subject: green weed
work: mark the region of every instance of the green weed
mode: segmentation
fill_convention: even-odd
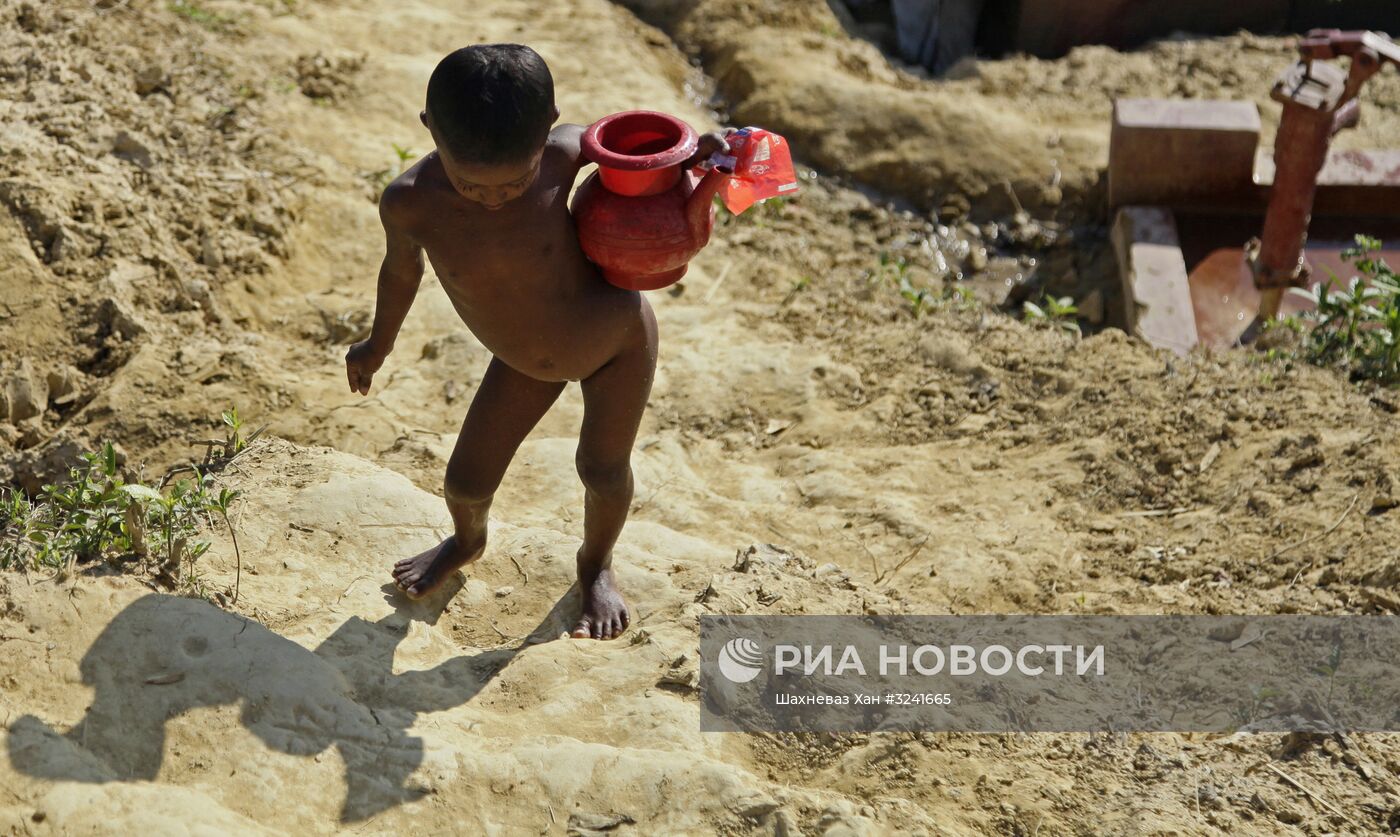
[[[1312,327],[1302,345],[1303,357],[1314,364],[1342,369],[1354,380],[1368,380],[1391,386],[1400,382],[1400,278],[1379,255],[1382,241],[1358,234],[1355,246],[1343,251],[1343,256],[1360,272],[1343,286],[1334,274],[1314,292],[1307,293],[1317,308],[1302,317],[1303,324]]]
[[[800,293],[806,290],[811,284],[811,276],[804,276],[795,282],[780,303],[780,307],[787,306]]]
[[[296,14],[299,10],[298,4],[300,0],[256,0],[257,5],[264,7],[274,16],[284,16]]]
[[[784,217],[787,205],[791,202],[792,198],[784,196],[776,196],[758,201],[751,209],[754,224],[761,228],[771,227],[772,222]]]
[[[982,305],[971,288],[954,282],[945,284],[941,300],[945,304],[951,305],[955,310],[962,311],[974,310]]]
[[[1238,726],[1244,726],[1260,719],[1272,708],[1276,699],[1283,694],[1278,690],[1270,687],[1262,687],[1250,686],[1249,691],[1251,696],[1249,704],[1236,707],[1231,713]]]
[[[977,308],[979,304],[971,289],[953,282],[946,282],[940,291],[914,284],[910,275],[911,266],[903,256],[892,256],[887,252],[880,252],[876,267],[866,272],[867,279],[873,283],[887,284],[895,289],[906,302],[912,315],[917,319],[924,313],[933,309],[951,306],[956,310],[965,311]]]
[[[231,458],[246,449],[252,438],[245,439],[242,434],[243,423],[238,414],[236,407],[232,407],[221,413],[221,420],[226,429],[225,437],[220,443],[218,458]],[[263,430],[260,428],[254,435],[260,434]]]
[[[408,164],[419,156],[414,150],[395,143],[390,143],[396,158],[395,165],[366,174],[365,179],[376,189],[375,198],[381,193],[406,169]]]
[[[1039,304],[1027,300],[1022,304],[1023,318],[1028,322],[1059,328],[1077,335],[1082,334],[1077,318],[1078,310],[1069,296],[1056,298],[1045,294]]]
[[[233,540],[237,564],[233,599],[236,603],[241,575],[241,554],[229,512],[240,493],[217,485],[214,473],[246,449],[261,431],[245,437],[235,408],[222,414],[226,431],[223,439],[209,440],[204,463],[174,470],[158,483],[149,483],[121,472],[113,445],[107,442],[96,452],[84,454],[62,482],[43,486],[34,499],[15,489],[0,488],[0,569],[48,573],[59,579],[69,576],[77,565],[103,561],[116,565],[138,562],[142,570],[155,573],[172,588],[202,597],[206,593],[196,565],[211,544],[200,536],[222,523]],[[172,480],[173,475],[188,471],[193,476]]]
[[[1340,644],[1334,644],[1327,659],[1315,665],[1312,670],[1317,676],[1326,678],[1328,683],[1327,693],[1324,702],[1324,706],[1330,707],[1337,674],[1343,662],[1342,648]]]
[[[895,256],[883,251],[879,254],[877,267],[868,274],[869,280],[891,285],[908,304],[912,315],[917,319],[935,301],[931,289],[914,285],[909,277],[910,265],[903,256]]]
[[[170,11],[187,19],[194,23],[216,32],[227,32],[236,22],[234,18],[216,13],[204,8],[192,0],[170,0],[166,6]]]

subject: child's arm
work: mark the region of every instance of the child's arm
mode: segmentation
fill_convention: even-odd
[[[392,350],[396,338],[416,295],[424,270],[423,250],[408,233],[411,192],[411,185],[395,182],[386,189],[380,201],[380,217],[386,233],[386,253],[379,272],[375,316],[370,337],[351,346],[346,355],[347,375],[351,391],[367,395],[374,375]]]

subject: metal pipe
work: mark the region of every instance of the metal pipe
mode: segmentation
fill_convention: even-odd
[[[1308,284],[1309,270],[1304,253],[1318,178],[1326,159],[1332,137],[1339,131],[1355,125],[1359,118],[1358,92],[1363,84],[1387,62],[1400,62],[1400,47],[1378,33],[1314,30],[1298,42],[1300,59],[1277,80],[1271,96],[1284,105],[1275,142],[1275,174],[1261,235],[1245,247],[1260,297],[1258,316],[1245,334],[1256,335],[1263,321],[1277,316],[1284,290]],[[1350,68],[1345,72],[1324,60],[1350,56]]]

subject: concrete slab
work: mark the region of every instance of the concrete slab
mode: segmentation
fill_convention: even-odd
[[[1173,214],[1166,208],[1131,206],[1118,210],[1111,234],[1121,277],[1127,331],[1153,345],[1184,355],[1197,344],[1198,336],[1188,275]]]
[[[1255,157],[1261,130],[1259,111],[1252,102],[1207,100],[1117,99],[1114,103],[1110,143],[1108,186],[1110,208],[1132,205],[1160,205],[1176,207],[1241,204],[1258,201],[1254,180]]]

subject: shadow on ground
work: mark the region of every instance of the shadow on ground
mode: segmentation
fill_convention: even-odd
[[[198,600],[159,594],[147,595],[128,606],[108,624],[81,661],[82,682],[95,688],[95,698],[82,721],[62,735],[29,714],[12,723],[7,740],[14,769],[38,778],[97,783],[156,779],[165,752],[165,721],[195,708],[241,703],[241,722],[271,749],[308,758],[335,746],[343,760],[347,788],[341,821],[359,821],[429,792],[407,782],[424,758],[424,741],[407,733],[419,714],[448,710],[469,701],[525,647],[552,639],[568,630],[567,614],[578,610],[572,590],[530,635],[515,645],[454,658],[430,670],[392,673],[394,654],[413,620],[435,622],[443,607],[394,601],[397,611],[375,623],[351,617],[312,652],[253,621]]]

